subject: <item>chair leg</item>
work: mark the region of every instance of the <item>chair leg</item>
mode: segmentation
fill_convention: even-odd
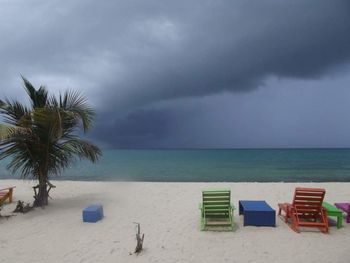
[[[329,231],[329,225],[328,218],[328,214],[326,209],[322,209],[321,212],[321,218],[320,218],[321,220],[324,224],[325,225],[323,233],[328,233]]]
[[[296,222],[296,220],[292,218],[292,221],[290,226],[292,229],[294,231],[298,233],[300,233],[299,227]]]
[[[204,231],[205,227],[204,225],[204,221],[203,217],[201,217],[200,224],[200,231]]]
[[[328,226],[324,226],[326,227],[320,228],[320,229],[322,233],[327,234],[329,233],[329,227]]]
[[[298,228],[295,224],[293,227],[292,225],[292,230],[296,232],[296,233],[300,233],[299,226]]]
[[[288,218],[287,213],[285,210],[285,215],[282,215],[281,211],[282,213],[281,208],[279,208],[278,215],[282,217],[283,218],[285,223],[288,223]]]
[[[342,215],[343,214],[337,216],[337,226],[338,230],[340,228],[342,228],[342,223],[343,217],[342,219]]]
[[[9,191],[9,203],[12,203],[13,195],[13,191],[12,187]]]
[[[235,226],[234,219],[233,210],[229,212],[229,216],[231,223],[231,231],[234,231],[234,224]]]
[[[298,217],[296,213],[297,212],[292,209],[290,209],[289,212],[289,216],[291,220],[291,227],[295,232],[300,233],[299,226],[299,222],[298,224],[299,220]]]
[[[288,223],[288,220],[291,216],[289,210],[288,212],[288,207],[287,210],[285,212],[285,223]]]

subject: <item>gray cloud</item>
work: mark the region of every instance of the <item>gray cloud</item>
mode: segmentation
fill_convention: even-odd
[[[286,1],[241,1],[108,1],[98,2],[90,0],[76,1],[2,1],[0,12],[0,58],[1,96],[23,96],[20,89],[12,88],[18,86],[20,72],[36,84],[44,83],[54,91],[69,88],[82,90],[91,100],[100,113],[94,137],[118,147],[143,147],[175,145],[188,145],[195,142],[195,138],[182,141],[185,136],[179,136],[186,123],[194,123],[198,109],[190,108],[184,113],[185,98],[205,98],[226,92],[235,94],[252,93],[266,84],[269,77],[318,80],[341,70],[350,60],[350,2],[345,0],[331,1]],[[116,131],[116,140],[107,139],[110,130]],[[201,104],[201,109],[205,112],[206,106]],[[187,131],[190,139],[191,131]],[[156,106],[165,103],[163,107]]]
[[[166,110],[160,110],[150,109],[148,110],[137,110],[122,117],[117,117],[111,120],[110,116],[99,117],[98,128],[93,131],[91,136],[99,139],[108,143],[107,145],[111,145],[118,148],[146,148],[163,147],[159,142],[166,140],[169,135],[175,127],[173,112]]]

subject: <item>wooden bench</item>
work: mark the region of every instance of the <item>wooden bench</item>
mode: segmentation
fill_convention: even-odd
[[[3,205],[8,198],[9,203],[11,203],[13,199],[13,190],[15,187],[14,185],[13,187],[3,188],[5,189],[0,189],[0,205]]]
[[[327,215],[330,216],[337,217],[337,227],[338,229],[342,227],[343,215],[342,211],[336,207],[326,202],[323,202],[322,205],[327,211]]]
[[[234,206],[231,204],[230,199],[231,193],[230,189],[210,189],[208,190],[202,190],[202,203],[199,204],[199,208],[201,211],[201,231],[206,230],[210,227],[215,227],[218,231],[218,227],[224,228],[228,228],[228,230],[234,230],[233,215]]]

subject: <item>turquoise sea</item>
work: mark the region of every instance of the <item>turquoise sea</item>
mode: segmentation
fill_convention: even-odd
[[[103,152],[103,158],[96,164],[91,164],[87,162],[78,162],[72,167],[53,179],[99,181],[139,181],[196,182],[200,181],[211,182],[293,182],[350,181],[350,149],[220,149],[200,150],[107,150]],[[0,178],[19,178],[17,174],[12,177],[6,169],[6,160],[0,162]]]

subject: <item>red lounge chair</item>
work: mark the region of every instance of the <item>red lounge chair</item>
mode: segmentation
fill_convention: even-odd
[[[314,188],[296,188],[292,204],[284,203],[278,204],[279,208],[279,215],[281,215],[282,209],[285,213],[285,221],[288,225],[288,221],[290,218],[291,223],[290,225],[293,230],[299,233],[299,227],[315,227],[320,229],[323,233],[328,233],[328,224],[327,211],[322,206],[323,198],[324,200],[325,191],[324,189]]]
[[[8,199],[10,204],[12,202],[13,190],[16,187],[10,187],[8,188],[0,189],[0,205],[1,205]]]

